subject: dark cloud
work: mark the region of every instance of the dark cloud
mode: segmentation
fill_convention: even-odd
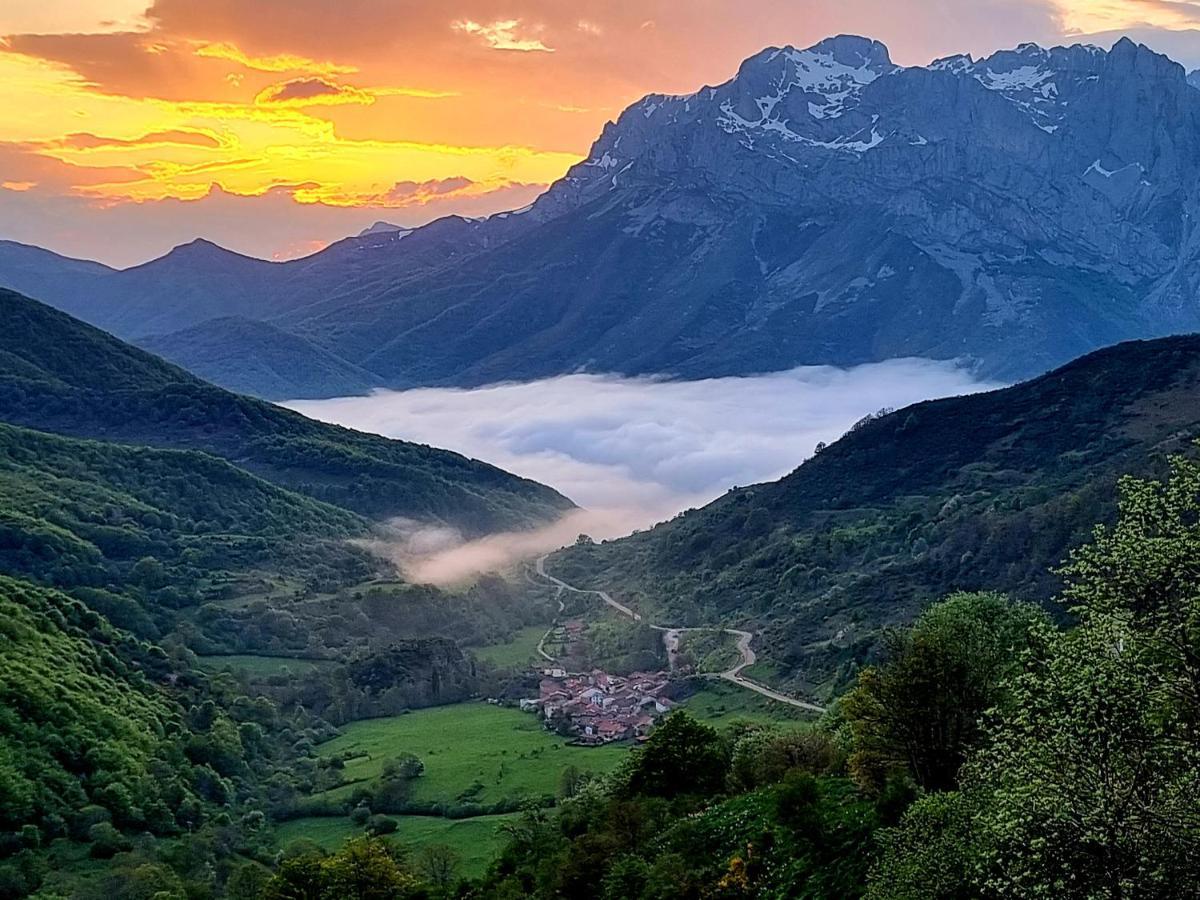
[[[347,85],[339,84],[320,77],[300,77],[272,85],[262,90],[255,98],[255,102],[261,104],[280,104],[303,105],[321,103],[356,103],[369,104],[374,102],[374,98],[369,92]]]
[[[387,201],[403,201],[417,198],[438,196],[448,194],[468,188],[475,184],[473,180],[460,176],[441,179],[428,180],[423,182],[405,181],[397,182],[386,194]]]
[[[123,139],[100,136],[85,132],[71,134],[60,140],[52,142],[56,146],[74,149],[90,149],[104,147],[125,147],[165,143],[216,148],[221,145],[213,136],[199,132],[176,130],[149,133],[134,139]]]
[[[192,45],[162,35],[154,36],[138,32],[119,32],[108,34],[72,34],[8,35],[0,49],[44,59],[68,67],[98,91],[136,98],[223,102],[241,99],[270,78],[261,74],[258,82],[244,88],[223,78],[229,63],[197,56]]]
[[[196,42],[233,45],[254,58],[291,53],[317,60],[337,59],[368,73],[375,83],[406,84],[508,97],[533,97],[562,106],[604,108],[623,105],[649,91],[687,91],[731,76],[742,59],[769,44],[808,44],[836,32],[864,33],[887,42],[900,62],[921,63],[954,50],[982,51],[1030,40],[1051,40],[1062,33],[1057,5],[1051,0],[813,0],[802,3],[750,0],[618,0],[589,9],[582,20],[579,7],[556,0],[461,0],[451,8],[429,0],[257,0],[253,4],[238,0],[157,0],[148,12],[149,32],[100,35],[18,35],[11,38],[14,49],[64,62],[101,86],[130,91],[165,90],[180,79],[194,76],[200,63],[221,63],[195,57]],[[519,22],[520,31],[554,48],[554,53],[499,53],[475,32],[453,27],[467,21],[483,29]]]

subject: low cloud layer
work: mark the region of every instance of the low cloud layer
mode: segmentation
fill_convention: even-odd
[[[553,549],[585,532],[598,539],[629,533],[716,498],[730,488],[782,477],[810,455],[818,441],[833,442],[861,417],[884,407],[901,407],[918,401],[990,388],[951,363],[906,359],[850,368],[808,367],[768,375],[683,382],[593,375],[574,375],[473,389],[423,389],[287,404],[307,416],[363,430],[452,449],[553,486],[586,510],[541,532],[496,536],[464,545],[446,534],[440,547],[413,548],[408,534],[395,551],[414,577],[441,583]]]

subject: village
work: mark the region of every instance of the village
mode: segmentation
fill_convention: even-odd
[[[670,680],[666,672],[634,672],[627,676],[613,675],[597,669],[587,673],[571,673],[557,666],[542,669],[537,698],[521,699],[519,708],[539,714],[547,727],[565,736],[572,736],[579,745],[598,745],[626,739],[644,739],[654,725],[655,717],[670,711],[675,704],[667,695]]]

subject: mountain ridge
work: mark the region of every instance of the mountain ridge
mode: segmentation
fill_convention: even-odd
[[[949,56],[926,66],[895,66],[879,41],[842,35],[806,48],[769,48],[748,58],[729,81],[685,95],[648,94],[606,125],[586,157],[528,208],[477,220],[450,216],[409,232],[368,231],[301,260],[279,264],[232,259],[224,284],[196,285],[203,276],[166,257],[133,274],[74,274],[108,283],[87,305],[60,284],[43,297],[137,340],[175,331],[138,312],[139,305],[189,298],[170,352],[207,372],[220,371],[214,352],[249,359],[265,351],[254,334],[242,341],[196,318],[237,316],[263,320],[391,386],[472,385],[585,370],[692,378],[780,370],[803,364],[852,365],[900,356],[965,359],[987,377],[1026,378],[1108,343],[1200,328],[1193,287],[1200,282],[1200,191],[1200,97],[1180,65],[1126,38],[1107,51],[1086,44],[1046,49],[1028,43],[984,57]],[[26,269],[0,259],[0,280],[29,279]],[[270,396],[277,387],[251,379],[240,385]]]
[[[397,516],[446,522],[471,535],[525,527],[554,519],[574,505],[552,489],[456,453],[316,422],[292,411],[215,387],[179,368],[47,306],[14,293],[0,289],[0,420],[41,431],[159,448],[201,450],[223,458],[275,484],[377,520]]]

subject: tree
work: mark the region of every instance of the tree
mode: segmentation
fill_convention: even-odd
[[[244,862],[233,869],[226,883],[226,896],[231,900],[259,900],[271,878],[271,873],[263,866],[255,862]]]
[[[1047,662],[1022,675],[1014,685],[1015,713],[1002,719],[993,729],[989,747],[971,763],[967,783],[981,791],[986,812],[982,820],[982,844],[988,868],[986,886],[999,896],[1032,896],[1055,885],[1069,885],[1060,896],[1091,897],[1168,896],[1200,877],[1200,751],[1174,715],[1170,685],[1162,679],[1150,642],[1115,619],[1089,622],[1057,640]]]
[[[35,893],[40,886],[46,873],[46,862],[33,852],[25,850],[5,860],[0,865],[0,898],[22,898]]]
[[[632,854],[619,857],[610,866],[601,883],[601,897],[605,900],[626,900],[631,897],[639,897],[643,895],[650,877],[650,866],[644,859]]]
[[[276,873],[267,884],[262,895],[265,900],[322,900],[324,889],[323,855],[317,851],[288,857],[280,863]]]
[[[850,768],[859,784],[877,792],[896,771],[907,772],[919,785],[930,790],[950,790],[969,751],[979,743],[981,714],[1004,700],[1006,676],[1015,668],[1035,628],[1047,624],[1045,615],[1029,605],[1013,603],[998,594],[957,594],[929,608],[909,629],[893,631],[887,635],[888,659],[882,666],[865,669],[842,704],[854,740]]]
[[[449,891],[456,881],[461,864],[461,859],[456,851],[444,844],[429,844],[419,850],[414,859],[415,868],[425,881],[442,891]]]
[[[331,900],[399,900],[416,892],[417,882],[402,866],[403,856],[395,846],[377,838],[366,837],[348,840],[339,852],[321,862],[322,896]]]
[[[130,849],[132,845],[111,823],[101,822],[91,827],[88,832],[88,838],[92,843],[89,854],[96,859],[108,859],[120,852]]]
[[[729,749],[716,730],[699,722],[684,711],[672,712],[654,731],[632,766],[627,787],[629,794],[671,798],[682,795],[712,796],[722,790],[729,765]]]
[[[978,812],[967,794],[952,791],[925,795],[908,808],[902,827],[883,830],[880,840],[882,847],[881,858],[871,872],[866,900],[972,900],[980,895],[973,881],[976,868],[977,838],[974,828],[974,818]]]
[[[151,556],[147,556],[138,560],[130,571],[129,580],[148,589],[153,589],[161,587],[167,583],[168,577],[166,569],[159,560]]]
[[[779,730],[771,728],[753,727],[737,738],[732,751],[730,784],[740,791],[749,791],[761,786],[778,782],[790,771],[798,769],[812,774],[822,774],[833,768],[838,757],[832,738],[826,731],[813,727]]]
[[[775,817],[777,821],[797,834],[813,840],[817,839],[822,826],[820,809],[821,803],[820,791],[816,778],[811,774],[797,770],[789,773],[779,786],[775,796]]]
[[[370,816],[365,825],[365,829],[366,833],[375,836],[381,836],[394,833],[398,830],[399,822],[394,818],[379,814]]]
[[[423,761],[413,753],[405,753],[397,757],[386,760],[383,766],[382,775],[384,779],[400,778],[405,779],[411,779],[419,777],[423,774],[425,769]]]
[[[942,884],[937,896],[1108,898],[1185,896],[1200,882],[1200,749],[1196,739],[1197,573],[1200,569],[1200,468],[1176,459],[1167,483],[1124,480],[1118,524],[1097,530],[1093,543],[1077,552],[1064,571],[1080,625],[1064,634],[1044,624],[1036,629],[1025,664],[1009,680],[1006,704],[991,716],[981,747],[963,769],[961,795],[950,795],[940,808],[927,798],[915,804],[889,838],[870,893],[874,898],[913,897],[893,885]]]
[[[558,799],[569,799],[577,794],[582,787],[588,783],[590,775],[584,772],[574,765],[568,765],[561,771],[558,786]]]
[[[310,853],[285,859],[263,891],[264,900],[403,900],[418,893],[418,883],[406,869],[402,851],[395,845],[374,837],[362,837],[348,840],[338,852],[329,856]]]
[[[1184,716],[1193,732],[1200,732],[1200,463],[1177,456],[1170,461],[1170,473],[1166,482],[1125,477],[1120,484],[1119,518],[1113,527],[1098,526],[1092,542],[1075,552],[1063,573],[1069,581],[1065,596],[1081,616],[1128,616],[1130,624],[1150,642],[1150,649],[1169,671],[1179,703],[1179,713]]]

